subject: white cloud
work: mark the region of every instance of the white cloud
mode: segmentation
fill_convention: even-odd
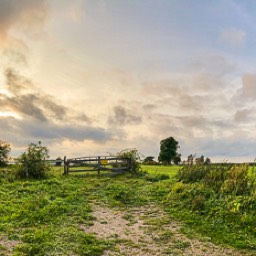
[[[46,0],[32,1],[34,0],[21,0],[17,1],[13,0],[4,0],[0,2],[0,41],[9,39],[10,35],[10,30],[17,27],[24,32],[28,32],[28,34],[33,35],[38,34],[38,26],[42,25],[46,19],[48,14],[48,1]]]
[[[234,28],[226,28],[221,31],[219,38],[221,42],[229,44],[235,46],[239,46],[243,45],[246,41],[247,36],[246,32],[240,29]]]
[[[248,73],[242,76],[242,79],[243,85],[240,92],[240,96],[244,99],[251,100],[255,100],[256,98],[256,74],[252,74]]]

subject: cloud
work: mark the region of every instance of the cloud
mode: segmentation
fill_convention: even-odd
[[[0,110],[8,110],[18,114],[23,118],[19,119],[8,117],[0,117],[1,136],[16,145],[23,145],[35,141],[41,140],[49,144],[61,142],[64,140],[71,141],[93,141],[96,143],[103,143],[115,137],[113,133],[99,126],[92,125],[92,120],[86,114],[79,111],[75,111],[57,102],[60,101],[53,96],[42,91],[29,79],[21,75],[11,68],[5,71],[6,81],[6,87],[10,94],[0,94]]]
[[[146,111],[151,111],[157,108],[157,105],[153,104],[152,104],[148,103],[150,104],[146,104],[141,107]]]
[[[133,113],[136,111],[126,109],[122,106],[116,106],[113,108],[114,114],[108,118],[108,124],[115,125],[123,126],[124,125],[134,125],[138,124],[142,122],[142,117],[136,114]]]
[[[242,88],[237,91],[237,96],[242,100],[255,100],[256,96],[256,74],[252,74],[248,73],[242,76]]]
[[[223,56],[219,54],[215,53],[217,54],[206,54],[204,55],[191,58],[188,65],[187,66],[188,70],[193,71],[195,74],[209,76],[206,78],[215,79],[219,77],[230,73],[231,72],[236,68],[235,64],[228,60]]]
[[[34,117],[34,118],[42,121],[46,121],[47,119],[42,110],[37,106],[36,101],[38,100],[38,96],[31,94],[26,94],[28,95],[10,97],[6,97],[5,99],[1,101],[1,105],[3,106],[7,106],[9,108],[13,111],[19,114],[23,114]]]
[[[247,35],[246,32],[240,29],[236,28],[226,28],[221,31],[220,37],[220,41],[234,46],[240,46],[244,44],[246,40]]]
[[[44,97],[38,98],[40,103],[42,104],[43,108],[47,111],[51,112],[52,115],[53,113],[54,118],[59,120],[63,120],[66,116],[67,112],[67,108],[62,105],[56,103],[57,99],[51,96],[47,96],[47,95]],[[89,118],[84,114],[82,114],[84,122],[85,120],[88,121],[89,121]]]
[[[100,127],[96,127],[85,125],[76,125],[61,123],[63,124],[57,124],[50,121],[44,121],[38,120],[35,122],[34,118],[28,118],[24,120],[18,120],[11,117],[0,117],[1,135],[3,137],[7,140],[18,145],[22,145],[27,144],[31,142],[40,140],[51,143],[56,142],[54,143],[60,142],[64,140],[83,141],[89,140],[93,141],[97,143],[103,143],[107,141],[112,139],[113,135],[112,132]]]
[[[76,1],[68,2],[69,4],[66,8],[65,12],[64,10],[64,15],[65,15],[67,19],[73,22],[80,22],[83,17],[84,17],[85,13],[83,6],[82,7],[83,1],[79,0]]]
[[[29,51],[29,49],[24,41],[13,37],[8,33],[14,28],[18,28],[27,34],[41,33],[41,26],[45,21],[49,12],[48,0],[41,0],[37,1],[29,0],[22,0],[18,1],[12,0],[4,0],[0,2],[0,41],[7,41],[7,44],[3,45],[1,56],[5,61],[6,66],[9,66],[4,73],[6,80],[6,87],[8,94],[1,96],[1,106],[2,108],[6,107],[13,111],[23,115],[31,116],[38,120],[45,121],[50,118],[54,118],[56,120],[62,120],[66,115],[66,107],[56,103],[56,99],[46,93],[40,91],[38,87],[35,86],[31,80],[15,71],[11,66],[15,65],[19,67],[27,65],[27,58]]]
[[[248,162],[250,157],[252,159],[249,161],[253,161],[255,157],[255,152],[251,149],[254,149],[256,145],[255,141],[253,141],[245,135],[241,135],[239,136],[233,136],[222,138],[216,139],[218,138],[210,139],[207,141],[199,141],[199,146],[198,150],[204,154],[211,157],[213,156],[217,156],[222,158],[222,160],[225,160],[225,157],[229,158],[231,156],[235,157],[239,157],[243,156],[247,158]]]
[[[46,139],[61,140],[66,139],[78,141],[91,140],[95,142],[104,142],[111,139],[112,135],[111,132],[105,130],[104,128],[87,126],[75,125],[77,126],[63,124],[59,125],[49,122],[37,123],[31,124],[31,122],[27,122],[29,123],[25,123],[21,130],[27,131],[28,136],[32,136],[36,139],[39,138]]]
[[[43,121],[52,120],[52,122],[58,121],[62,121],[67,118],[70,121],[75,121],[81,123],[91,123],[92,120],[86,114],[79,111],[75,111],[61,104],[55,102],[59,102],[59,100],[53,96],[41,91],[32,81],[19,74],[12,69],[8,69],[5,73],[6,77],[6,81],[7,89],[10,94],[0,94],[0,101],[2,109],[8,109],[22,116],[26,116],[23,118],[32,117],[38,120]]]
[[[234,121],[238,123],[246,123],[251,120],[252,120],[252,115],[254,112],[254,110],[252,109],[244,109],[240,110],[237,110],[234,116]]]
[[[5,73],[6,77],[6,81],[7,89],[13,96],[2,95],[1,100],[1,105],[9,108],[13,111],[18,113],[22,115],[26,115],[31,116],[39,120],[43,121],[47,121],[47,116],[51,117],[52,114],[55,119],[62,120],[66,115],[66,107],[60,105],[54,102],[58,101],[51,96],[41,92],[39,90],[32,82],[32,81],[20,75],[12,69],[8,69]]]
[[[87,115],[83,113],[81,114],[75,115],[74,118],[75,120],[79,120],[81,122],[92,123],[92,119],[87,116]]]
[[[30,89],[33,89],[33,85],[31,81],[23,76],[21,75],[20,75],[12,69],[10,68],[9,68],[5,70],[6,83],[8,91],[14,95],[19,95],[24,93]]]
[[[13,112],[21,116],[21,120],[14,118],[0,116],[1,135],[9,141],[17,145],[23,145],[40,139],[48,142],[68,140],[79,141],[89,140],[100,143],[104,142],[112,138],[112,134],[103,128],[92,125],[92,120],[86,114],[81,111],[75,111],[71,108],[61,104],[60,100],[45,92],[38,86],[33,83],[31,79],[21,74],[16,70],[22,70],[23,66],[28,64],[29,49],[23,37],[19,38],[20,32],[27,36],[36,36],[42,32],[41,28],[47,18],[49,12],[48,5],[48,1],[41,0],[37,1],[29,0],[24,0],[16,1],[10,0],[6,1],[4,0],[0,2],[0,48],[0,53],[5,67],[7,66],[3,72],[6,81],[5,86],[7,93],[0,94],[0,110]],[[20,30],[18,34],[12,32]]]
[[[142,87],[142,92],[144,96],[150,98],[152,104],[153,104],[160,109],[166,108],[172,109],[172,111],[176,111],[188,113],[196,113],[204,109],[211,108],[219,104],[227,99],[227,98],[224,92],[226,86],[222,86],[223,82],[220,78],[214,77],[213,79],[211,75],[202,75],[194,74],[189,77],[187,77],[185,85],[174,82],[172,80],[145,82]]]
[[[23,30],[36,32],[35,27],[42,24],[45,20],[47,16],[48,10],[47,0],[40,0],[36,1],[32,0],[18,0],[20,1],[12,0],[1,0],[0,3],[0,40],[6,40],[9,36],[9,30],[14,27],[18,26],[23,28]]]
[[[13,67],[17,67],[22,68],[28,65],[28,56],[29,50],[28,43],[27,39],[36,39],[41,38],[43,25],[44,25],[50,12],[49,11],[50,9],[48,4],[48,0],[40,0],[36,1],[30,0],[21,0],[17,1],[13,0],[2,0],[0,3],[0,46],[1,68]]]
[[[27,66],[28,63],[26,55],[28,50],[28,49],[25,45],[21,43],[16,41],[11,43],[8,48],[3,49],[2,54],[2,59],[5,59],[8,64],[8,60],[11,65],[11,62],[19,65]]]
[[[141,82],[141,96],[142,104],[141,111],[146,121],[145,126],[138,128],[144,133],[149,141],[151,137],[159,141],[167,137],[172,136],[176,138],[180,143],[183,156],[195,153],[211,156],[220,156],[221,154],[229,156],[233,155],[232,144],[238,148],[239,142],[239,138],[249,140],[249,138],[254,139],[256,130],[251,126],[251,121],[254,117],[254,108],[250,105],[254,101],[246,100],[256,96],[256,91],[254,92],[255,77],[244,75],[241,83],[236,64],[221,55],[215,54],[208,54],[204,56],[194,57],[186,67],[186,71],[181,72],[171,72],[163,78],[148,79]],[[150,108],[143,108],[148,105],[150,103]],[[237,100],[242,103],[237,105]],[[239,96],[234,99],[234,95]],[[211,149],[211,143],[214,145]]]
[[[165,137],[172,136],[177,137],[178,140],[184,140],[189,145],[189,141],[193,141],[204,138],[206,141],[210,138],[214,137],[225,136],[224,131],[229,130],[232,132],[234,130],[234,126],[232,123],[233,120],[227,119],[217,119],[216,117],[212,118],[201,111],[196,115],[192,114],[190,115],[186,115],[177,113],[172,115],[165,115],[158,113],[151,114],[151,119],[147,118],[147,124],[152,132],[152,135],[164,138]]]

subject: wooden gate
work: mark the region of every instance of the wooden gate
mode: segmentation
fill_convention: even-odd
[[[122,172],[131,171],[132,167],[131,162],[131,158],[123,158],[115,156],[110,156],[84,157],[68,159],[67,159],[65,155],[64,160],[64,174],[72,173],[77,172],[89,172],[96,171],[99,175],[101,170],[104,171],[110,171],[119,173]]]

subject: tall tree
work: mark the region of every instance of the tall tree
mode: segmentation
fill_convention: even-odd
[[[177,159],[180,159],[180,155],[181,156],[177,151],[179,147],[178,142],[172,137],[168,137],[160,142],[160,152],[158,158],[159,162],[165,163],[166,164],[170,164],[174,162],[177,163]]]
[[[205,165],[207,165],[211,164],[211,161],[209,157],[207,157],[204,162]]]
[[[0,140],[0,166],[3,166],[7,164],[8,162],[9,154],[11,150],[10,145],[4,141]]]
[[[195,159],[195,163],[198,165],[200,165],[204,164],[204,156],[203,155],[200,157]]]

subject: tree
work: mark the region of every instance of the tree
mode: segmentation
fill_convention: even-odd
[[[175,165],[177,165],[181,163],[181,154],[176,154],[178,155],[174,157],[173,161]]]
[[[204,164],[207,165],[211,164],[211,161],[209,157],[208,156],[205,160]]]
[[[9,157],[9,154],[11,150],[10,146],[7,142],[0,140],[0,166],[4,166],[7,165]]]
[[[192,166],[194,163],[195,155],[190,154],[187,158],[187,164]]]
[[[29,144],[27,151],[25,152],[20,156],[18,162],[19,160],[18,176],[22,177],[22,178],[26,177],[26,178],[30,177],[31,178],[42,178],[46,177],[47,172],[51,169],[50,168],[48,164],[45,160],[49,158],[48,151],[47,147],[43,146],[42,145],[40,141],[39,140],[38,144],[33,143]]]
[[[161,162],[165,164],[177,163],[177,160],[180,160],[181,155],[178,152],[177,154],[178,147],[179,149],[178,142],[172,137],[170,137],[165,139],[160,142],[160,152],[158,158],[159,162]]]
[[[204,156],[203,155],[200,157],[195,159],[195,163],[198,165],[200,165],[204,164]]]
[[[143,164],[150,165],[158,165],[159,163],[153,159],[156,157],[152,156],[148,156],[143,160]]]
[[[154,161],[154,156],[150,156],[146,157],[143,161],[143,163],[146,163]]]

